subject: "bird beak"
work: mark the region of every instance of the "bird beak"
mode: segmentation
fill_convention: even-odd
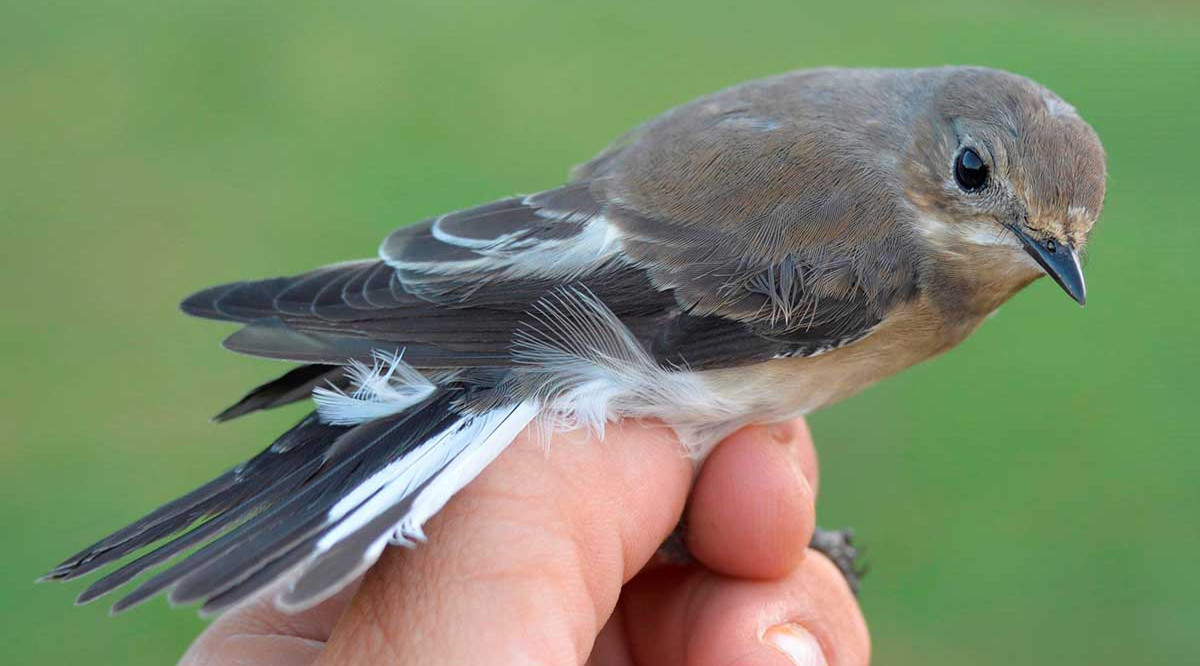
[[[1084,278],[1077,253],[1069,245],[1052,240],[1039,241],[1032,238],[1018,225],[1009,225],[1010,230],[1019,238],[1025,250],[1066,293],[1082,306],[1086,301],[1086,290]]]

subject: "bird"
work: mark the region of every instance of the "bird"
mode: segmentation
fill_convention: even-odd
[[[401,227],[384,238],[376,258],[338,263],[290,276],[230,283],[203,290],[182,301],[187,314],[241,325],[223,343],[231,351],[296,364],[214,417],[221,421],[311,398],[315,408],[260,453],[68,558],[43,579],[70,580],[122,561],[79,595],[80,604],[110,593],[152,568],[157,570],[113,605],[120,612],[163,592],[175,604],[199,603],[202,614],[218,613],[265,594],[282,610],[295,613],[327,599],[370,567],[389,544],[414,547],[426,538],[422,526],[522,433],[584,428],[602,437],[606,422],[654,418],[673,428],[683,449],[699,463],[721,439],[744,425],[787,420],[831,405],[960,343],[1008,299],[1041,276],[1048,276],[1081,306],[1087,298],[1080,258],[1106,198],[1106,154],[1096,133],[1067,101],[1030,79],[993,68],[950,66],[918,69],[826,68],[794,71],[736,85],[672,109],[629,132],[573,171],[563,186],[467,208]]]

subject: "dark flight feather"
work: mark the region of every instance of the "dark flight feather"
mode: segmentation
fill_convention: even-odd
[[[344,386],[344,370],[338,365],[308,364],[300,366],[275,379],[254,388],[234,404],[222,411],[212,419],[217,422],[224,422],[254,412],[278,407],[309,398],[314,388],[321,385]]]
[[[189,493],[164,505],[135,522],[70,557],[46,575],[46,579],[69,580],[88,573],[168,536],[175,534],[200,521],[233,509],[251,509],[245,499],[255,496],[265,487],[273,485],[275,478],[288,474],[300,462],[316,457],[344,427],[322,424],[314,415],[310,415],[280,437],[268,448],[249,460]]]

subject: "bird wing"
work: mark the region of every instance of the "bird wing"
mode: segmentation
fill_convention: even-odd
[[[380,258],[326,267],[298,276],[224,285],[200,292],[182,304],[188,313],[247,324],[225,342],[230,349],[255,355],[332,365],[369,358],[373,350],[405,351],[405,360],[417,368],[510,367],[513,335],[528,320],[530,309],[558,287],[581,286],[606,305],[658,361],[699,369],[736,366],[782,356],[807,356],[846,345],[869,334],[895,305],[916,295],[916,254],[896,218],[897,184],[883,174],[874,180],[845,138],[792,107],[778,108],[780,96],[736,89],[679,108],[636,130],[577,171],[575,181],[557,189],[506,199],[438,217],[394,231],[380,246]]]
[[[381,259],[341,263],[294,276],[225,284],[198,292],[185,300],[181,308],[191,315],[245,324],[224,342],[229,349],[254,355],[326,365],[342,365],[352,359],[371,360],[374,350],[404,351],[406,361],[417,368],[500,367],[510,366],[512,337],[533,304],[559,286],[584,282],[632,324],[646,326],[649,318],[660,317],[674,305],[670,293],[652,288],[645,273],[620,259],[619,243],[605,237],[613,232],[584,184],[575,184],[535,195],[508,199],[413,224],[389,235],[380,248]]]

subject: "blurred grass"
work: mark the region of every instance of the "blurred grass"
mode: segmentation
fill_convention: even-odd
[[[76,548],[254,452],[299,414],[295,409],[218,427],[204,418],[279,367],[219,352],[216,343],[228,328],[178,316],[174,305],[189,291],[218,281],[291,272],[373,252],[380,237],[396,225],[507,194],[546,188],[630,126],[678,103],[738,81],[793,68],[830,64],[902,66],[972,63],[1008,68],[1044,82],[1077,106],[1098,130],[1110,153],[1110,198],[1090,250],[1088,309],[1078,311],[1052,285],[1037,283],[959,349],[812,419],[823,456],[822,522],[857,526],[874,565],[863,599],[880,664],[1197,663],[1195,628],[1200,622],[1199,429],[1191,420],[1197,399],[1199,283],[1190,269],[1200,238],[1193,173],[1200,122],[1200,9],[1188,2],[929,3],[905,9],[877,0],[854,3],[745,2],[258,3],[129,1],[0,3],[0,268],[5,314],[0,340],[7,377],[0,402],[0,532],[6,536],[0,578],[0,639],[7,663],[162,664],[175,659],[202,625],[191,610],[168,611],[161,600],[114,620],[100,606],[70,607],[81,585],[33,587],[31,580]]]

